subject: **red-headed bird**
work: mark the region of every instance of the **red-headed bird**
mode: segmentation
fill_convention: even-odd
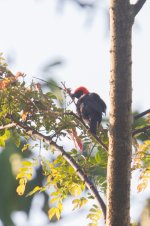
[[[101,99],[99,95],[95,93],[90,93],[86,88],[81,86],[82,87],[78,87],[71,95],[73,98],[77,98],[78,99],[77,104],[77,112],[80,117],[82,117],[83,120],[89,124],[90,130],[93,134],[96,134],[97,129],[99,126],[102,120],[102,116],[106,111],[106,106],[105,102]]]

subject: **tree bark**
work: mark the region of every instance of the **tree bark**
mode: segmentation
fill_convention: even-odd
[[[131,13],[131,6],[128,0],[110,0],[110,55],[111,59],[110,80],[110,119],[109,142],[109,154],[108,158],[107,179],[108,186],[107,189],[107,211],[106,226],[130,226],[130,196],[131,158],[131,124],[132,119],[131,114],[132,92],[131,69],[132,62],[131,59],[131,35],[132,31],[133,17]]]

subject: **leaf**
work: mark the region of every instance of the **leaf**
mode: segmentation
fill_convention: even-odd
[[[61,213],[63,209],[63,206],[61,202],[58,203],[58,208],[60,211]]]
[[[15,144],[17,148],[19,148],[21,143],[19,135],[18,137],[15,137]]]
[[[55,191],[51,193],[51,196],[58,196],[59,192],[57,191]]]
[[[48,214],[49,219],[51,220],[54,216],[56,212],[56,208],[55,207],[51,207],[53,208],[49,209]]]
[[[42,187],[36,186],[32,191],[27,194],[27,197],[32,195],[38,191],[42,189],[40,188]]]
[[[17,188],[16,191],[20,197],[21,196],[24,194],[25,189],[25,185],[24,184],[20,184]]]
[[[88,201],[86,198],[82,197],[80,200],[80,208],[85,205]]]
[[[92,213],[89,213],[87,216],[87,218],[92,219],[90,220],[96,219],[96,215]]]
[[[59,199],[59,197],[54,197],[56,198],[52,198],[50,201],[50,205],[51,204],[58,201]]]
[[[80,186],[77,184],[76,183],[72,184],[69,188],[69,191],[72,196],[76,196],[80,195],[82,191]]]
[[[32,174],[24,172],[22,172],[18,174],[16,178],[16,179],[25,178],[28,180],[31,180],[32,178]]]
[[[74,210],[78,208],[80,204],[80,199],[74,199],[72,202],[73,205],[74,203],[74,206],[72,210]]]
[[[78,208],[79,206],[79,204],[75,204],[72,210],[72,211]]]
[[[137,187],[138,192],[140,192],[144,190],[145,190],[148,185],[148,181],[147,180],[143,180]]]
[[[99,152],[97,152],[95,156],[95,159],[97,163],[100,163],[101,161],[101,156]]]
[[[98,224],[94,223],[89,223],[88,226],[98,226]]]
[[[10,138],[10,134],[9,130],[5,130],[4,134],[1,136],[0,137],[0,145],[1,147],[5,147],[5,143],[7,139],[8,140]]]
[[[28,161],[24,161],[23,160],[22,165],[27,166],[32,166],[32,162]]]
[[[76,204],[80,202],[80,199],[74,199],[72,202],[72,204]]]
[[[24,121],[26,121],[28,114],[28,112],[24,111],[22,111],[21,115],[21,119]]]
[[[58,208],[56,208],[55,213],[58,220],[60,219],[60,209]]]
[[[49,92],[47,92],[46,95],[52,99],[57,99],[57,98],[53,93]]]
[[[93,207],[98,209],[98,206],[95,204],[93,204]]]
[[[92,208],[91,207],[90,212],[94,212],[94,213],[98,211],[96,210],[98,209]]]
[[[26,145],[25,143],[22,149],[22,152],[26,151],[30,146],[30,144],[27,143]]]
[[[22,177],[19,181],[19,184],[22,185],[24,184],[25,186],[27,182],[27,179],[23,178]]]
[[[0,145],[1,147],[5,147],[5,141],[1,136],[0,138]]]

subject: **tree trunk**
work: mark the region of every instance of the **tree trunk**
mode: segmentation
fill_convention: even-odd
[[[110,120],[109,143],[109,152],[108,161],[107,176],[108,180],[107,195],[107,213],[106,226],[129,226],[130,222],[130,194],[131,154],[131,111],[132,93],[131,70],[131,38],[132,26],[133,22],[131,14],[131,6],[128,0],[110,0],[110,46],[111,66],[110,75],[111,73],[110,82]]]

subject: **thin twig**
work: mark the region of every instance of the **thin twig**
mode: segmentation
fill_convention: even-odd
[[[37,79],[48,84],[50,84],[55,87],[61,90],[63,90],[63,88],[57,85],[52,82],[49,82],[40,78],[33,76],[33,78]]]
[[[141,113],[134,116],[134,120],[136,120],[144,116],[145,116],[145,115],[150,113],[150,109],[147,110]]]
[[[145,133],[148,132],[146,131],[150,129],[150,125],[149,125],[147,126],[146,126],[142,128],[136,129],[132,131],[132,136],[134,136],[141,133]]]

